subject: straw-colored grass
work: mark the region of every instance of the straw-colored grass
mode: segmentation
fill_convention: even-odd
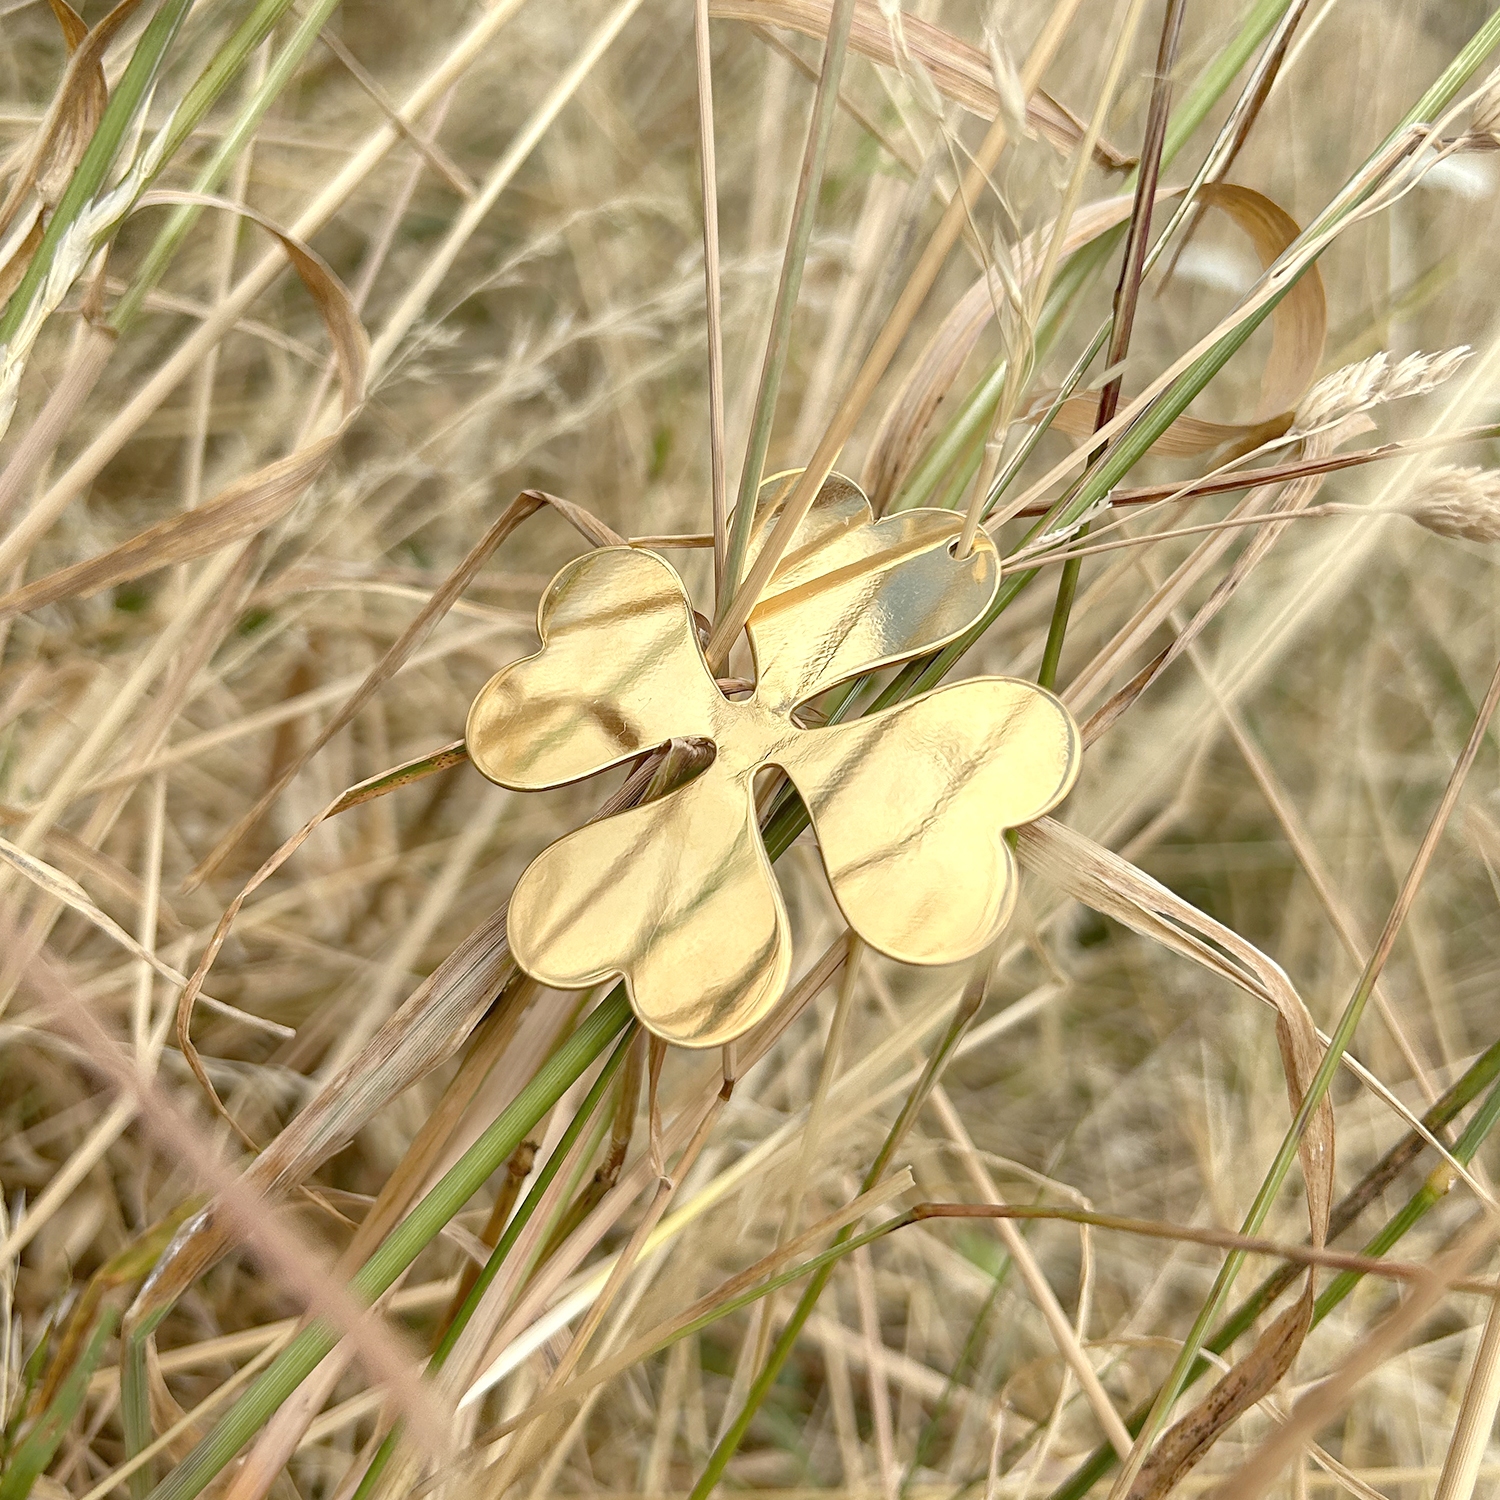
[[[1492,1129],[1500,1115],[1497,572],[1494,18],[1479,4],[1081,0],[892,8],[862,0],[622,0],[86,6],[0,0],[0,411],[0,769],[0,1497],[703,1496],[715,1485],[787,1496],[1480,1496],[1500,1478]],[[948,506],[1013,559],[983,633],[871,683],[883,702],[982,671],[1051,683],[1084,727],[1084,773],[1053,821],[1021,830],[1022,907],[994,954],[951,970],[898,966],[847,933],[795,804],[776,800],[764,822],[797,944],[792,987],[772,1021],[721,1056],[648,1048],[617,992],[544,992],[509,962],[502,913],[528,860],[585,819],[667,791],[702,761],[683,741],[601,782],[523,796],[486,783],[455,748],[477,688],[534,645],[536,599],[563,561],[617,538],[655,538],[691,587],[721,674],[751,674],[739,629],[827,470],[861,479],[879,507]],[[732,514],[767,473],[808,467],[760,553]]]

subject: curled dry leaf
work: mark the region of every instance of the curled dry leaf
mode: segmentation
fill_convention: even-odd
[[[1272,347],[1262,379],[1261,397],[1255,420],[1266,421],[1293,409],[1315,375],[1325,348],[1328,320],[1326,294],[1320,270],[1315,262],[1298,278],[1272,315]],[[1221,183],[1205,186],[1200,195],[1203,202],[1224,212],[1249,239],[1263,270],[1268,269],[1303,232],[1295,220],[1266,195],[1236,184]]]
[[[1218,423],[1185,415],[1176,419],[1153,445],[1151,453],[1165,457],[1191,457],[1221,449],[1220,461],[1228,462],[1252,452],[1263,444],[1285,434],[1291,427],[1291,413],[1285,413],[1267,421],[1242,424]],[[1052,423],[1054,429],[1069,436],[1084,438],[1091,436],[1098,423],[1099,395],[1090,393],[1072,397],[1063,403]],[[1054,393],[1045,393],[1033,402],[1027,414],[1028,418],[1039,418],[1051,405]]]
[[[1231,1423],[1275,1388],[1290,1368],[1310,1329],[1313,1311],[1312,1272],[1310,1268],[1304,1294],[1269,1326],[1250,1351],[1217,1381],[1206,1396],[1164,1434],[1142,1466],[1129,1491],[1127,1500],[1161,1500],[1173,1491],[1183,1476],[1203,1457]]]
[[[1007,293],[1001,278],[993,271],[979,278],[957,302],[915,362],[885,412],[866,466],[867,487],[878,514],[886,507],[915,461],[932,418]],[[1273,343],[1262,383],[1261,414],[1246,424],[1219,424],[1188,416],[1177,419],[1152,449],[1163,456],[1191,456],[1233,444],[1225,457],[1247,452],[1291,428],[1294,408],[1311,381],[1322,357],[1327,327],[1326,295],[1315,265],[1295,285],[1272,315]],[[1239,186],[1219,184],[1202,189],[1203,203],[1222,209],[1250,238],[1263,268],[1268,267],[1301,231],[1295,221],[1263,194]],[[1091,204],[1073,215],[1062,251],[1068,255],[1129,218],[1134,198],[1122,196]],[[1086,437],[1097,424],[1098,395],[1074,396],[1063,404],[1052,424],[1067,435]],[[1035,278],[1041,251],[1053,233],[1050,224],[1024,240],[1013,254],[1013,281],[1024,288]],[[1033,400],[1030,413],[1037,415],[1049,408],[1057,392],[1041,392]],[[1158,202],[1180,195],[1181,188],[1160,190]]]
[[[906,375],[883,415],[865,467],[866,488],[877,515],[883,513],[916,457],[920,443],[938,407],[957,378],[983,332],[1009,293],[1002,275],[994,268],[979,277],[953,306]],[[1130,217],[1134,195],[1122,195],[1088,205],[1073,214],[1061,250],[1066,256]],[[1050,223],[1028,237],[1013,251],[1011,279],[1018,288],[1030,287],[1038,272],[1054,227]],[[1181,190],[1163,189],[1158,195],[1159,202]]]
[[[870,0],[857,0],[848,45],[876,63],[899,69],[914,63],[921,67],[941,94],[989,122],[1002,112],[1003,102],[995,86],[990,60],[982,50],[913,15],[902,14],[900,22],[901,54],[899,59],[893,33],[880,8]],[[756,25],[785,28],[821,40],[827,37],[832,13],[832,0],[710,0],[709,11],[714,18],[738,20]],[[1070,110],[1040,91],[1026,103],[1026,123],[1061,151],[1071,150],[1083,140],[1085,126]],[[1109,170],[1124,170],[1134,161],[1100,139],[1093,150],[1096,163]]]
[[[64,88],[59,91],[64,107],[58,111],[41,140],[42,150],[34,185],[44,207],[54,208],[97,126],[108,100],[108,88],[102,67],[100,46],[90,46],[76,74],[65,78]],[[64,0],[49,0],[50,7],[63,30],[70,58],[88,38],[90,31],[80,15]],[[127,16],[134,7],[129,0],[123,8]]]
[[[1187,957],[1274,1008],[1279,1049],[1294,1114],[1318,1069],[1323,1052],[1311,1016],[1281,967],[1239,935],[1217,923],[1121,857],[1051,819],[1044,818],[1017,831],[1016,853],[1023,864],[1075,899]],[[1155,1500],[1167,1494],[1235,1420],[1270,1391],[1285,1374],[1311,1326],[1313,1280],[1310,1272],[1302,1296],[1267,1328],[1250,1351],[1156,1445],[1131,1486],[1130,1500]],[[1333,1112],[1326,1098],[1313,1114],[1299,1148],[1305,1184],[1311,1243],[1318,1248],[1326,1242],[1332,1199],[1334,1156]]]
[[[102,555],[57,571],[0,598],[0,620],[71,597],[88,595],[164,567],[200,557],[267,528],[282,517],[322,469],[364,404],[368,362],[368,339],[346,287],[318,255],[270,219],[246,206],[203,194],[161,191],[142,195],[138,207],[187,203],[229,211],[259,224],[276,238],[315,302],[329,332],[340,379],[341,415],[333,430],[239,480],[202,505],[152,526]]]
[[[1188,456],[1223,448],[1226,462],[1286,433],[1293,426],[1297,407],[1321,363],[1327,332],[1326,296],[1320,272],[1315,264],[1295,283],[1271,315],[1273,336],[1256,415],[1244,424],[1219,424],[1184,415],[1171,425],[1151,450],[1163,456]],[[1302,232],[1296,221],[1264,194],[1235,184],[1206,184],[1200,191],[1200,203],[1222,211],[1249,237],[1263,272],[1270,267]],[[1088,394],[1071,397],[1054,417],[1053,427],[1070,436],[1089,437],[1096,428],[1099,396]],[[1042,409],[1051,404],[1052,394],[1039,398]]]

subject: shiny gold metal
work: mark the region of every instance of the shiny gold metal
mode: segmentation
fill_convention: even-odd
[[[724,1045],[765,1017],[784,989],[792,956],[786,914],[755,819],[753,779],[766,766],[783,770],[807,804],[834,895],[851,927],[876,949],[907,962],[944,965],[973,956],[996,938],[1013,909],[1017,876],[1004,831],[1042,815],[1066,796],[1079,770],[1079,732],[1062,703],[1032,683],[999,677],[958,682],[851,723],[804,729],[792,719],[798,705],[868,669],[904,660],[956,638],[985,611],[999,585],[999,557],[983,532],[967,558],[952,555],[962,519],[950,511],[908,510],[876,522],[859,487],[834,474],[825,484],[748,621],[757,685],[748,700],[726,700],[708,672],[683,584],[668,563],[650,551],[605,547],[567,564],[549,585],[538,609],[539,652],[500,671],[476,697],[466,737],[475,766],[498,785],[530,791],[583,779],[677,737],[711,740],[716,758],[695,779],[654,801],[571,832],[541,852],[522,875],[510,902],[508,933],[516,962],[542,984],[572,990],[622,975],[639,1019],[658,1037],[689,1048]],[[755,543],[766,536],[796,476],[768,480],[756,507]]]

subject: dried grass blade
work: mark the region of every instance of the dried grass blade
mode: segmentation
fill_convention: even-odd
[[[106,181],[127,134],[144,109],[167,52],[190,8],[190,0],[162,0],[136,40],[99,120],[47,221],[41,238],[19,282],[0,312],[0,429],[7,428],[15,410],[28,361],[43,328],[104,243],[119,226],[143,188],[170,153],[160,134],[112,187]],[[87,43],[74,54],[74,63],[87,55]],[[91,311],[92,295],[87,295],[84,306]]]
[[[583,1020],[508,1105],[436,1183],[350,1282],[354,1294],[371,1301],[388,1290],[496,1169],[503,1165],[525,1136],[630,1023],[630,1008],[623,986],[617,986]],[[325,1322],[304,1330],[206,1438],[157,1490],[157,1500],[190,1500],[204,1489],[278,1407],[336,1346],[337,1334]]]
[[[474,199],[476,191],[475,184],[439,145],[409,124],[375,79],[331,29],[323,28],[319,34],[319,40],[338,60],[363,91],[377,106],[386,120],[419,154],[436,175],[444,180],[466,201]]]
[[[995,87],[990,62],[983,51],[911,13],[900,13],[901,54],[899,58],[892,28],[880,7],[868,0],[858,0],[849,46],[878,64],[896,69],[914,63],[924,70],[940,93],[989,122],[1001,112],[1001,99]],[[821,40],[828,36],[834,0],[709,0],[710,16],[791,30]],[[1026,102],[1026,123],[1060,151],[1071,151],[1083,140],[1083,126],[1069,110],[1038,89]],[[1108,170],[1125,170],[1134,160],[1101,139],[1094,145],[1094,163]]]
[[[89,44],[89,27],[65,0],[48,0],[62,31],[71,62],[42,122],[34,134],[32,147],[12,178],[11,186],[0,208],[0,241],[5,237],[20,210],[34,197],[36,201],[26,234],[11,237],[11,252],[0,267],[0,304],[18,287],[43,237],[46,214],[55,205],[95,130],[109,98],[101,62],[102,52],[116,27],[110,25],[113,12],[100,22],[101,35]],[[118,8],[126,19],[139,0],[127,0]],[[86,44],[83,57],[79,59],[80,44]]]
[[[1177,418],[1151,447],[1151,454],[1161,457],[1190,457],[1224,448],[1220,461],[1227,462],[1247,454],[1264,444],[1284,435],[1292,425],[1293,415],[1288,410],[1269,420],[1256,423],[1219,423],[1186,415]],[[1102,402],[1098,393],[1071,396],[1060,405],[1051,422],[1052,428],[1067,436],[1090,438],[1100,425]],[[1052,393],[1042,391],[1033,403],[1032,411],[1038,415],[1050,402]]]
[[[1017,853],[1022,862],[1069,895],[1201,964],[1276,1009],[1277,1037],[1294,1114],[1318,1072],[1323,1053],[1312,1018],[1281,968],[1241,937],[1211,919],[1118,856],[1048,818],[1017,831]],[[1259,1400],[1282,1378],[1312,1325],[1313,1289],[1310,1275],[1303,1296],[1264,1332],[1248,1355],[1215,1385],[1202,1402],[1164,1436],[1129,1484],[1129,1500],[1155,1500],[1169,1491],[1239,1415]],[[1311,1243],[1318,1248],[1325,1244],[1332,1198],[1334,1130],[1331,1106],[1322,1099],[1299,1146],[1307,1195]]]
[[[35,186],[42,203],[49,208],[55,206],[95,130],[108,102],[108,87],[102,65],[100,49],[93,47],[90,51],[91,61],[80,71],[72,97],[58,114],[35,175]],[[49,0],[49,5],[63,30],[70,56],[88,39],[88,27],[79,14],[64,0]],[[110,20],[108,14],[101,25]]]
[[[851,94],[845,85],[839,92],[839,106],[915,181],[922,173],[922,164],[885,129],[871,115]],[[751,26],[753,34],[815,85],[819,70],[772,30],[762,26]],[[943,201],[941,188],[934,180],[931,190],[935,199]]]
[[[578,506],[534,489],[520,493],[474,546],[342,706],[329,719],[307,747],[290,762],[257,801],[214,846],[188,876],[183,888],[191,890],[210,876],[310,760],[371,701],[382,686],[403,667],[412,654],[419,649],[492,554],[517,527],[542,508],[551,504],[597,545],[622,545],[623,539]]]
[[[288,838],[258,869],[222,914],[192,976],[183,982],[178,1002],[176,1027],[179,1046],[210,1100],[223,1112],[217,1096],[191,1040],[191,1012],[202,996],[202,985],[247,898],[281,867],[325,819],[430,775],[466,761],[468,752],[460,741],[429,756],[417,758],[348,789]]]
[[[832,1259],[816,1271],[752,1382],[744,1402],[717,1443],[691,1493],[691,1500],[708,1500],[748,1430],[750,1424],[791,1353],[831,1276],[834,1263]],[[948,1026],[911,1090],[860,1184],[862,1193],[876,1186],[888,1169],[892,1158],[926,1104],[988,992],[992,970],[972,976],[958,999]],[[853,1239],[852,1226],[839,1234],[835,1246],[841,1246]]]
[[[33,476],[52,453],[102,375],[116,344],[112,332],[101,324],[89,322],[61,377],[49,393],[40,411],[14,445],[0,475],[0,520],[7,516],[24,495]],[[17,263],[13,260],[0,274],[0,296],[7,295],[14,285],[6,280]],[[33,236],[39,241],[41,228],[38,223]]]
[[[1239,1417],[1274,1389],[1290,1368],[1311,1327],[1313,1311],[1312,1275],[1309,1271],[1307,1289],[1264,1332],[1247,1355],[1238,1360],[1198,1404],[1159,1440],[1129,1487],[1129,1500],[1160,1500],[1175,1489],[1180,1479],[1205,1456],[1221,1434]]]
[[[0,621],[71,598],[87,596],[169,566],[193,560],[262,531],[280,519],[323,468],[343,434],[342,426],[337,433],[315,441],[233,484],[202,506],[157,524],[97,558],[65,568],[0,597]]]
[[[1063,1222],[1185,1244],[1246,1251],[1251,1254],[1283,1259],[1292,1265],[1334,1268],[1401,1282],[1420,1282],[1431,1273],[1425,1264],[1333,1250],[1224,1231],[1063,1206],[925,1202],[914,1205],[909,1214],[913,1221],[948,1219],[978,1219]],[[1465,1278],[1454,1283],[1455,1288],[1484,1297],[1497,1290],[1494,1281],[1482,1278]]]
[[[1471,1500],[1500,1404],[1500,1299],[1492,1299],[1484,1330],[1470,1372],[1436,1491],[1433,1500]]]
[[[422,268],[395,309],[390,312],[372,347],[372,368],[384,376],[401,341],[424,312],[432,296],[470,238],[564,108],[637,11],[643,0],[621,0],[578,48],[570,64],[519,129],[482,184]]]
[[[171,983],[180,986],[189,983],[185,976],[141,943],[97,905],[79,883],[55,867],[0,837],[0,858],[45,894],[77,913],[123,948]],[[208,996],[200,996],[202,1002],[211,1009],[242,1024],[284,1039],[295,1035],[291,1028],[244,1011]]]
[[[369,344],[346,287],[319,256],[289,232],[255,210],[207,195],[162,191],[143,195],[139,206],[187,203],[229,211],[259,224],[277,239],[317,306],[330,335],[340,375],[342,418],[334,430],[234,483],[203,505],[163,521],[98,557],[61,570],[0,598],[0,619],[124,582],[167,565],[192,560],[266,528],[280,518],[321,470],[364,404]]]

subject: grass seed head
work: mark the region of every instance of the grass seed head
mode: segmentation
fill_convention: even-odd
[[[1338,369],[1313,385],[1297,408],[1295,427],[1299,431],[1310,431],[1390,401],[1425,394],[1448,380],[1471,354],[1467,344],[1430,354],[1418,352],[1393,362],[1387,350]]]
[[[1407,502],[1406,511],[1418,524],[1439,535],[1481,542],[1500,542],[1500,471],[1470,466],[1443,466],[1432,473],[1423,489]]]

